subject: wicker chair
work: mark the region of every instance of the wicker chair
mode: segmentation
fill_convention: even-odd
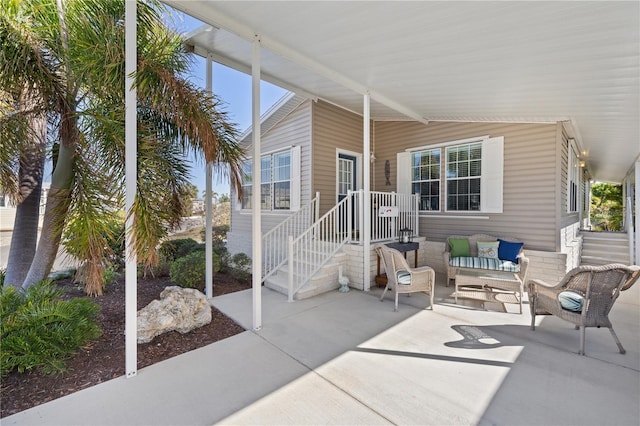
[[[569,271],[557,285],[551,285],[539,280],[529,280],[528,285],[529,298],[531,313],[531,329],[535,330],[535,315],[554,315],[573,324],[580,329],[580,347],[579,354],[585,355],[585,328],[590,327],[608,327],[622,355],[626,352],[616,334],[608,317],[610,311],[620,292],[630,288],[640,276],[640,267],[617,264],[610,264],[602,266],[582,266]],[[559,294],[566,291],[583,296],[581,306],[574,307],[575,311],[568,310],[566,304],[564,309],[560,302],[568,293]]]
[[[383,301],[385,295],[388,290],[395,292],[395,306],[394,311],[398,311],[398,295],[403,293],[424,292],[430,296],[430,303],[431,309],[433,309],[435,278],[435,273],[433,269],[427,266],[416,268],[411,268],[402,254],[397,250],[381,245],[376,247],[376,251],[382,259],[385,269],[387,277],[387,284],[379,301]]]

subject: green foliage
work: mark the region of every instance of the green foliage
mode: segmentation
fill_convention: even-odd
[[[194,251],[201,250],[201,244],[190,238],[178,239],[165,241],[160,246],[159,251],[160,257],[165,259],[166,261],[171,262],[187,255]]]
[[[4,287],[5,278],[6,274],[6,269],[4,268],[0,268],[0,288]]]
[[[250,275],[251,259],[244,253],[237,253],[231,257],[232,272],[236,278],[243,280],[248,279]]]
[[[227,234],[231,227],[227,224],[217,225],[212,226],[212,245],[224,245],[227,238]],[[204,242],[205,238],[206,229],[204,227],[201,232],[201,238]]]
[[[218,202],[221,203],[230,202],[230,198],[228,194],[225,193],[225,194],[220,195],[219,199],[218,197]]]
[[[195,288],[204,292],[206,275],[206,255],[204,251],[196,251],[183,257],[179,258],[172,263],[170,269],[170,277],[171,281],[185,288]],[[220,262],[218,257],[214,252],[213,257],[213,269],[214,273],[220,271]]]
[[[598,231],[622,231],[623,211],[622,186],[608,183],[594,183],[591,188],[591,200],[590,213],[592,228]]]
[[[115,283],[119,275],[119,274],[113,266],[108,266],[104,271],[104,285],[106,286]]]
[[[66,358],[88,342],[101,334],[96,317],[100,307],[88,299],[76,298],[69,300],[62,300],[63,292],[48,280],[44,280],[32,286],[26,291],[18,291],[12,286],[0,289],[0,375],[3,377],[15,370],[22,372],[37,369],[46,373],[63,372]]]

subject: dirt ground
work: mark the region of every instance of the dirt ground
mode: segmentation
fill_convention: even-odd
[[[58,375],[46,375],[35,372],[27,373],[14,373],[3,379],[0,385],[0,417],[5,417],[125,374],[125,294],[124,275],[115,283],[107,287],[104,295],[93,299],[101,307],[99,318],[102,334],[97,340],[91,342],[68,360],[66,365],[67,371]],[[244,329],[213,307],[211,324],[184,334],[174,332],[166,333],[155,338],[150,343],[138,345],[138,368],[142,368],[242,332]],[[144,279],[139,278],[138,283],[137,302],[140,309],[159,297],[160,293],[165,287],[173,285],[168,278]],[[241,281],[229,275],[219,273],[214,276],[214,296],[251,288],[251,279]],[[59,285],[63,286],[70,297],[85,297],[84,292],[69,280],[58,281]]]

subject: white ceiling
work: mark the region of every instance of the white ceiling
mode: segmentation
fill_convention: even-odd
[[[640,154],[640,2],[581,2],[475,2],[395,1],[353,2],[310,1],[254,2],[164,0],[167,4],[216,27],[192,40],[216,55],[216,60],[240,68],[251,66],[252,35],[259,34],[263,46],[261,61],[263,77],[307,96],[320,98],[362,114],[363,93],[371,92],[371,117],[376,120],[423,119],[427,120],[551,122],[561,120],[571,121],[578,141],[587,154],[587,161],[594,177],[599,180],[620,182]]]

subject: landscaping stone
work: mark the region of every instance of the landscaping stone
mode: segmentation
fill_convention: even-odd
[[[171,286],[165,288],[160,295],[160,300],[154,300],[145,307],[138,311],[137,316],[137,343],[148,343],[155,337],[169,331],[177,331],[183,334],[210,323],[212,317],[211,308],[205,295],[201,292],[195,289],[184,288],[177,286]]]

